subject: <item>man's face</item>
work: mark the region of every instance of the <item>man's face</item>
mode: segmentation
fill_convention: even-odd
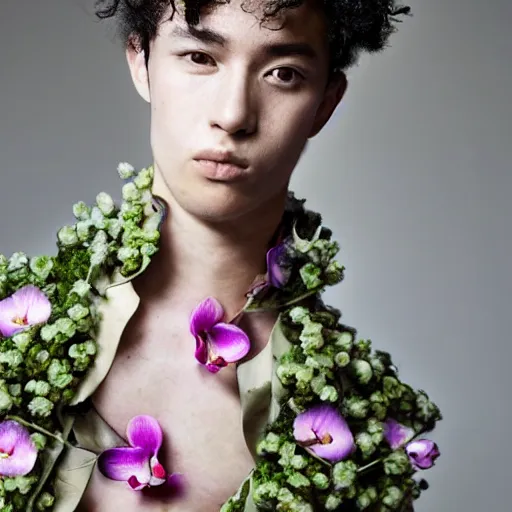
[[[328,51],[326,25],[323,13],[309,0],[297,9],[285,11],[280,18],[261,25],[259,16],[242,11],[240,0],[232,0],[229,4],[217,5],[212,9],[201,11],[200,23],[191,29],[193,33],[206,29],[222,35],[223,42],[202,40],[191,36],[183,15],[176,13],[172,21],[165,17],[158,34],[151,44],[148,71],[145,67],[143,54],[129,49],[127,53],[133,78],[138,91],[151,105],[151,142],[156,169],[163,176],[175,203],[198,218],[214,222],[234,220],[248,214],[257,214],[282,203],[292,173],[310,137],[314,136],[326,123],[343,94],[345,87],[344,79],[326,89],[328,69]],[[196,161],[197,153],[206,149],[223,149],[246,161],[243,171],[232,173]],[[269,49],[274,46],[297,43],[310,49],[311,55]],[[270,29],[283,26],[279,31]]]

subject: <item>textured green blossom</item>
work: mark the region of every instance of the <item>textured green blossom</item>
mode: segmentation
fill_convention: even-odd
[[[71,318],[62,317],[57,319],[54,324],[58,331],[58,335],[54,338],[61,342],[66,341],[74,336],[76,332],[76,326]]]
[[[98,206],[94,206],[91,211],[91,214],[90,221],[94,227],[98,230],[105,230],[107,225],[107,220],[104,215],[100,208]]]
[[[59,327],[55,324],[46,324],[41,328],[40,333],[41,339],[44,341],[49,342],[55,338],[59,332]]]
[[[256,504],[259,502],[262,502],[274,499],[276,498],[279,492],[280,488],[279,483],[271,481],[270,482],[266,482],[256,486],[253,494],[253,498]]]
[[[323,401],[335,402],[338,400],[339,394],[338,396],[338,391],[333,386],[329,385],[327,385],[322,389],[320,395],[320,399]]]
[[[295,363],[292,362],[288,363],[284,363],[278,366],[276,373],[278,377],[284,386],[292,384],[295,380],[295,377],[298,371],[302,370],[302,365]]]
[[[72,375],[69,373],[71,369],[69,361],[64,360],[53,359],[51,362],[47,372],[48,376],[48,380],[51,385],[57,388],[62,389],[69,385],[72,380]]]
[[[333,357],[320,353],[316,353],[307,357],[306,361],[306,365],[316,369],[332,369],[335,363]]]
[[[111,218],[113,219],[109,219],[108,224],[106,230],[110,238],[114,240],[117,240],[122,232],[123,228],[123,224],[121,220],[116,218]]]
[[[321,287],[323,283],[320,277],[321,275],[321,269],[312,263],[308,263],[301,267],[299,273],[301,278],[304,284],[308,290],[312,290]]]
[[[89,308],[86,307],[80,304],[76,304],[76,305],[68,309],[67,312],[68,316],[75,322],[76,322],[84,318],[89,315]]]
[[[91,287],[91,285],[84,280],[77,280],[74,284],[72,289],[70,293],[76,293],[79,297],[83,298],[87,296],[89,294]]]
[[[134,179],[134,183],[139,190],[147,189],[151,186],[153,179],[153,174],[152,169],[142,169]]]
[[[29,266],[32,272],[38,277],[43,280],[47,279],[54,265],[53,261],[50,257],[46,256],[38,256],[30,259]]]
[[[135,248],[127,247],[124,247],[120,248],[117,254],[118,259],[124,263],[125,262],[130,261],[128,260],[139,258],[139,251]]]
[[[353,334],[348,331],[345,331],[336,333],[336,337],[335,344],[338,347],[343,351],[348,353],[351,351],[353,344]]]
[[[400,505],[403,499],[403,493],[397,486],[391,486],[386,489],[384,494],[381,499],[382,503],[388,507],[392,510],[399,510]]]
[[[334,485],[336,490],[340,490],[349,488],[353,485],[356,479],[358,466],[353,461],[347,460],[336,463],[333,467],[332,476]]]
[[[125,184],[122,189],[122,196],[125,201],[131,202],[139,200],[141,197],[141,193],[134,183],[130,182]]]
[[[309,313],[307,309],[303,307],[298,306],[291,309],[288,314],[291,319],[294,323],[304,323],[309,320]]]
[[[324,340],[322,334],[323,327],[322,324],[310,321],[307,321],[305,324],[303,329],[299,338],[302,343],[301,346],[305,353],[310,354],[319,349],[323,346]]]
[[[50,415],[54,405],[51,401],[44,397],[35,397],[29,402],[28,407],[29,411],[35,416],[46,417]]]
[[[51,494],[47,492],[43,492],[39,497],[36,503],[36,509],[40,511],[43,511],[44,509],[52,507],[54,503],[55,499]]]
[[[334,285],[342,281],[344,276],[343,273],[345,269],[339,262],[335,260],[328,264],[325,270],[325,276],[326,284],[330,285]]]
[[[257,450],[258,454],[262,455],[264,452],[271,453],[277,453],[282,443],[280,436],[272,432],[271,432],[266,435],[266,437],[262,439],[258,445]]]
[[[13,397],[17,397],[20,396],[21,392],[21,384],[17,383],[15,384],[11,384],[8,386],[8,390],[9,394]]]
[[[104,192],[100,192],[96,198],[96,202],[99,209],[103,215],[107,217],[111,215],[111,214],[115,212],[115,204],[111,196]]]
[[[4,478],[4,484],[5,490],[9,492],[19,491],[19,493],[23,495],[28,494],[33,484],[37,481],[37,477],[31,476],[17,476],[10,478]]]
[[[99,230],[96,234],[91,244],[91,255],[90,262],[92,267],[98,266],[102,264],[106,259],[108,255],[108,240],[107,235],[104,230]]]
[[[305,390],[309,388],[309,386],[314,374],[314,370],[311,368],[303,367],[295,374],[297,381],[297,388],[301,390]]]
[[[315,487],[321,490],[326,490],[329,486],[329,479],[325,474],[318,472],[320,473],[315,473],[311,479],[312,482]]]
[[[347,366],[350,362],[350,356],[347,352],[341,351],[336,354],[334,358],[336,365],[342,368]]]
[[[307,477],[298,472],[293,472],[288,476],[287,481],[290,485],[296,488],[308,487],[312,484],[311,483]]]
[[[0,414],[8,412],[13,405],[13,401],[8,389],[8,387],[4,380],[0,380]]]
[[[94,224],[90,219],[85,221],[81,221],[77,222],[76,226],[76,230],[77,236],[80,242],[85,242],[89,240],[93,235],[95,231]]]
[[[298,470],[303,469],[307,466],[308,463],[306,458],[304,456],[300,455],[295,455],[291,458],[290,463],[291,467]]]
[[[278,462],[282,467],[286,468],[291,465],[291,461],[295,454],[296,444],[290,442],[286,442],[279,448],[279,453],[281,457]]]
[[[367,508],[372,504],[376,502],[378,497],[378,491],[374,486],[370,486],[365,489],[357,496],[357,505],[358,509],[363,510]]]
[[[373,374],[371,365],[367,361],[360,359],[353,359],[351,362],[351,368],[357,380],[361,384],[368,384],[372,378]]]
[[[48,351],[46,350],[42,350],[38,351],[35,357],[35,360],[40,363],[44,363],[48,360],[50,356]]]
[[[13,349],[14,350],[9,350],[5,352],[0,352],[0,362],[7,365],[12,368],[18,367],[23,361],[23,355],[19,350]]]
[[[81,201],[73,205],[73,213],[76,219],[80,221],[85,221],[89,220],[91,211],[91,209],[85,202]]]
[[[128,179],[132,177],[135,173],[135,168],[130,164],[126,162],[122,162],[118,164],[118,168],[117,168],[119,176],[124,180],[124,179]]]
[[[77,245],[79,241],[76,231],[75,226],[65,226],[58,231],[58,239],[61,245],[65,247],[69,247]]]
[[[9,258],[8,264],[7,271],[11,272],[25,268],[28,263],[28,259],[25,253],[21,252],[16,252]]]
[[[320,374],[314,377],[311,381],[311,388],[314,393],[318,395],[320,395],[326,385],[326,378],[325,374],[321,373]]]
[[[363,419],[367,416],[369,408],[369,401],[361,398],[357,396],[350,396],[344,399],[344,406],[346,410],[346,414],[355,418]]]
[[[391,475],[400,475],[410,471],[411,469],[411,464],[407,455],[404,450],[397,450],[388,455],[384,460],[384,470],[386,474]]]
[[[47,440],[46,436],[38,432],[36,432],[31,434],[31,438],[35,445],[37,450],[39,451],[43,450],[46,446],[47,444]]]
[[[330,494],[327,499],[325,503],[325,509],[330,511],[333,510],[337,510],[340,505],[341,505],[342,501],[341,497],[337,494]]]
[[[390,399],[399,399],[403,392],[401,384],[397,378],[389,376],[385,376],[382,380],[383,384],[383,391],[386,397]]]
[[[437,420],[441,417],[438,407],[432,402],[431,402],[427,394],[423,391],[419,391],[417,395],[416,404],[417,410],[416,415],[421,421],[428,422],[433,419]]]
[[[90,362],[90,356],[96,355],[96,345],[91,339],[85,342],[80,344],[75,344],[70,347],[68,353],[71,358],[75,360],[74,364],[74,368],[80,371],[85,370],[88,366]]]

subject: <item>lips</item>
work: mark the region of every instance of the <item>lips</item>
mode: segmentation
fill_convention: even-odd
[[[221,164],[226,164],[238,167],[242,169],[246,169],[249,165],[248,161],[240,156],[235,154],[234,152],[222,149],[206,149],[201,151],[194,156],[194,159],[200,161],[202,160],[205,161],[217,162]]]
[[[245,169],[239,166],[229,163],[219,162],[201,159],[195,161],[199,168],[202,175],[210,180],[216,181],[229,182],[237,180],[247,175],[247,173]]]

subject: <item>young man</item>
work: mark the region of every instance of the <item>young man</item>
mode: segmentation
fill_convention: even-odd
[[[142,413],[158,418],[166,436],[161,463],[186,478],[183,492],[175,496],[134,493],[95,470],[78,508],[84,511],[152,511],[217,512],[255,465],[243,436],[236,371],[232,364],[217,374],[206,372],[191,355],[190,312],[206,297],[214,297],[223,305],[227,319],[233,318],[246,302],[245,296],[256,275],[266,273],[265,256],[283,215],[290,177],[308,141],[320,132],[342,99],[348,84],[343,70],[354,62],[360,49],[380,50],[390,32],[390,17],[398,12],[391,1],[303,0],[261,21],[267,5],[263,0],[250,2],[206,3],[197,11],[191,3],[176,6],[175,14],[171,2],[151,0],[100,3],[100,17],[117,15],[125,38],[127,60],[135,88],[151,110],[151,141],[155,173],[153,193],[166,203],[167,217],[161,228],[161,246],[148,269],[132,283],[140,302],[135,312],[132,302],[118,329],[123,335],[109,372],[91,398],[97,412],[116,433],[123,436],[130,419]],[[240,324],[252,343],[245,360],[253,359],[267,344],[278,313],[271,311],[244,316]]]

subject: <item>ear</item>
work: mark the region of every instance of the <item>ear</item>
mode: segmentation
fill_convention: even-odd
[[[145,60],[145,51],[137,47],[139,46],[130,41],[127,46],[126,51],[126,56],[129,67],[132,80],[138,93],[146,102],[150,103],[150,94],[148,70],[147,71]]]
[[[316,117],[313,126],[308,138],[312,138],[320,132],[332,115],[334,111],[342,99],[346,91],[348,83],[345,73],[341,72],[334,77],[333,77],[327,85],[324,93],[324,97],[318,109]]]

